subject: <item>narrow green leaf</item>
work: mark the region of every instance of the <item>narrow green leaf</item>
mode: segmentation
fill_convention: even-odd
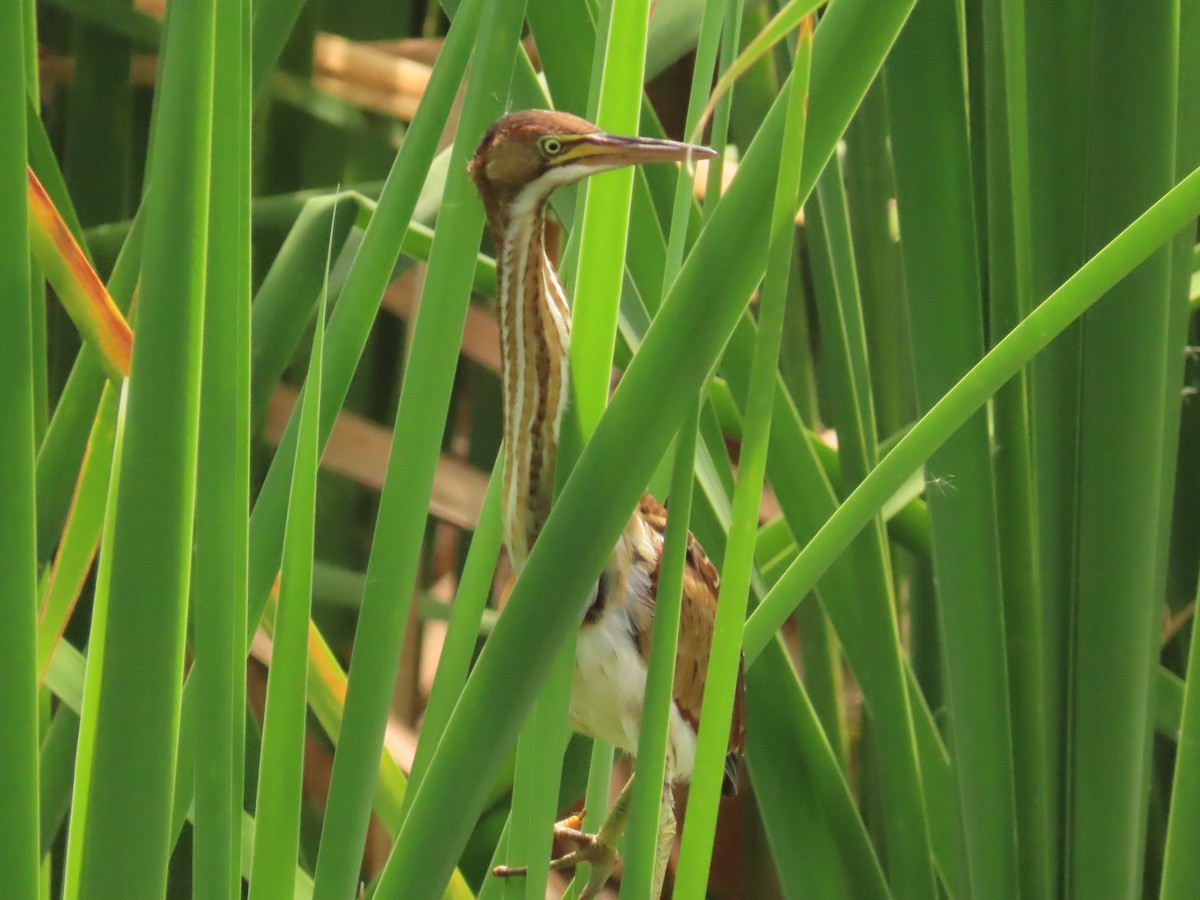
[[[953,476],[952,493],[933,486],[927,491],[933,534],[933,558],[940,643],[949,703],[949,732],[955,753],[962,854],[958,883],[950,886],[961,896],[1012,897],[1018,895],[1017,833],[1001,581],[992,447],[986,414],[975,414],[927,463],[927,481]],[[935,1],[917,6],[889,61],[887,72],[893,147],[918,409],[927,411],[984,352],[984,334],[971,181],[969,138],[955,4]]]
[[[888,496],[983,404],[1002,384],[1086,310],[1200,212],[1200,168],[1164,195],[1092,258],[1002,340],[916,423],[850,496],[784,574],[747,623],[746,650],[748,659],[758,654],[794,607],[796,597],[803,597],[839,553],[882,506]]]
[[[1184,697],[1171,798],[1171,808],[1165,844],[1160,900],[1184,900],[1200,881],[1200,855],[1194,851],[1200,840],[1200,651],[1200,630],[1194,617],[1192,639]]]
[[[686,131],[692,141],[698,140],[700,132],[712,114],[719,100],[729,91],[736,80],[766,55],[773,47],[798,28],[802,20],[824,4],[825,0],[789,0],[740,52],[737,58],[722,74],[713,88],[707,104],[697,122],[691,125]]]
[[[770,190],[778,170],[778,148],[783,122],[782,105],[777,103],[745,157],[738,176],[724,196],[620,384],[614,400],[572,474],[446,729],[437,759],[427,774],[377,889],[377,896],[419,896],[441,886],[486,796],[487,787],[516,736],[516,728],[563,640],[570,633],[629,513],[687,410],[660,402],[663,396],[686,396],[699,389],[738,319],[764,265],[766,224],[758,199]],[[911,7],[907,2],[862,5],[843,0],[823,19],[814,45],[812,118],[806,149],[802,194],[807,193]],[[535,628],[543,639],[532,645],[521,637]],[[738,267],[723,264],[730,252],[744,261]],[[458,800],[451,808],[439,800],[453,791]],[[554,598],[554,604],[537,603],[538,598]],[[623,466],[611,466],[612,458],[622,458]]]
[[[765,648],[759,663],[747,672],[750,726],[747,733],[747,765],[772,848],[777,870],[786,898],[803,898],[819,891],[822,897],[886,898],[891,896],[883,871],[834,750],[822,730],[813,707],[778,641]],[[820,889],[814,886],[814,874],[819,879]]]
[[[260,423],[265,415],[270,397],[311,324],[325,278],[325,249],[332,244],[334,259],[338,256],[355,222],[358,206],[354,195],[345,192],[311,198],[305,202],[257,292],[251,310],[252,376],[251,423]]]
[[[435,236],[423,296],[438,300],[420,304],[401,390],[396,429],[406,439],[393,441],[375,532],[351,666],[344,724],[335,762],[316,876],[316,898],[341,898],[352,892],[357,877],[373,788],[374,762],[383,735],[411,599],[440,443],[466,311],[483,216],[465,167],[486,127],[502,111],[503,96],[497,96],[494,85],[507,83],[523,19],[523,0],[509,4],[491,4],[484,9],[461,118],[452,155],[443,208]],[[459,10],[456,25],[473,13],[474,3]],[[378,222],[382,201],[371,222]]]
[[[1093,0],[1064,0],[1054,3],[1026,2],[1026,58],[1029,113],[1031,300],[1045,297],[1087,260],[1086,228],[1089,143],[1089,80],[1092,67]],[[1031,423],[1036,438],[1033,445],[1039,566],[1037,576],[1041,599],[1045,684],[1045,722],[1060,723],[1069,719],[1067,686],[1073,637],[1073,599],[1077,573],[1076,550],[1082,323],[1076,323],[1034,358],[1031,369]],[[1069,732],[1064,728],[1047,728],[1047,817],[1056,831],[1064,820],[1067,788],[1066,746]],[[1064,856],[1059,843],[1049,859],[1051,886],[1062,892]]]
[[[741,669],[742,633],[746,615],[773,406],[775,382],[792,257],[796,210],[799,205],[801,162],[805,146],[812,40],[810,19],[801,28],[792,75],[787,83],[786,114],[778,177],[773,195],[767,264],[760,301],[759,328],[754,351],[728,545],[724,561],[721,601],[718,605],[707,674],[687,818],[676,881],[676,895],[682,898],[704,897],[737,684]]]
[[[102,528],[111,472],[119,393],[117,386],[108,382],[102,395],[66,524],[55,558],[47,576],[38,615],[37,668],[40,678],[44,674],[85,582],[95,556]]]
[[[63,898],[80,897],[86,839],[88,834],[90,797],[100,716],[98,701],[103,681],[112,563],[111,545],[116,522],[118,491],[110,489],[107,493],[91,615],[89,656],[87,660],[67,642],[61,641],[56,645],[45,679],[46,685],[80,716],[72,789],[70,818],[63,877]],[[120,393],[113,447],[113,474],[117,473],[121,465],[128,394],[128,381]]]
[[[678,644],[684,570],[691,515],[697,437],[701,407],[698,403],[677,434],[672,472],[671,509],[660,567],[637,759],[638,780],[634,782],[622,880],[622,893],[629,898],[652,897],[656,871],[666,863],[660,857],[670,849],[661,845],[663,804],[674,802],[672,795],[664,799],[666,768],[676,651]],[[694,132],[716,62],[723,18],[723,3],[716,0],[705,4],[690,91],[685,133]],[[690,170],[683,165],[677,175],[664,281],[673,283],[682,264],[693,203]],[[673,812],[671,839],[677,829]]]
[[[294,878],[299,843],[306,719],[306,675],[308,656],[308,624],[311,599],[317,474],[320,456],[318,421],[321,388],[326,296],[323,291],[319,302],[309,368],[301,408],[285,535],[281,577],[265,709],[256,808],[257,819],[250,883],[250,900],[266,900],[287,895]]]
[[[585,437],[593,431],[607,401],[618,308],[629,224],[629,209],[634,177],[633,169],[622,169],[597,175],[585,183],[583,209],[578,226],[581,251],[573,293],[573,321],[570,353],[573,388],[581,432]],[[613,3],[597,107],[597,124],[614,134],[638,134],[649,5],[646,0],[621,0]]]
[[[664,827],[662,805],[675,803],[672,785],[676,773],[667,771],[668,740],[673,702],[673,683],[679,635],[684,570],[687,554],[695,466],[696,434],[699,426],[700,404],[698,399],[677,434],[670,495],[671,503],[657,585],[650,654],[647,664],[646,687],[637,753],[637,763],[622,877],[622,895],[630,900],[641,898],[655,899],[655,876],[658,866],[665,867],[671,844],[662,845],[660,829]],[[676,827],[672,827],[662,838],[672,841]],[[671,825],[675,824],[673,811]]]
[[[4,711],[5,723],[0,735],[0,819],[0,884],[20,896],[37,897],[39,880],[38,733],[37,676],[35,664],[37,594],[34,465],[33,300],[30,289],[29,236],[27,229],[25,108],[26,104],[26,3],[8,3],[0,17],[0,115],[6,123],[0,147],[0,293],[6,304],[6,324],[0,337],[0,422],[5,423],[6,436],[0,454],[0,540],[0,610],[6,625],[0,632],[0,710]]]
[[[79,716],[83,700],[85,667],[92,664],[73,646],[66,642],[58,644],[46,680],[62,703],[42,748],[42,757],[47,773],[51,762],[74,750],[80,727]],[[255,827],[255,819],[241,810],[239,866],[241,878],[248,878],[251,869]],[[298,865],[295,874],[295,900],[308,900],[312,891],[312,878]],[[43,798],[55,797],[62,788],[54,784],[48,787],[43,780]],[[51,836],[48,831],[49,820],[43,816],[43,850]],[[68,776],[65,792],[69,795],[72,787]],[[61,814],[65,816],[68,797],[63,802]],[[67,758],[68,768],[74,757]],[[53,811],[44,806],[46,812]]]
[[[79,833],[79,896],[100,898],[118,890],[131,897],[162,895],[166,885],[170,819],[178,733],[194,497],[213,82],[213,4],[174,4],[161,59],[160,110],[153,139],[153,162],[146,202],[146,239],[138,317],[139,339],[129,382],[124,451],[113,481],[120,514],[112,524],[110,599],[101,680],[96,693],[94,759],[86,788],[86,831]]]
[[[43,737],[39,762],[40,814],[41,818],[40,845],[43,860],[50,851],[68,814],[71,797],[74,766],[80,723],[78,712],[65,705],[60,705]]]
[[[249,51],[251,12],[249,0],[222,0],[216,9],[213,154],[200,419],[194,573],[194,661],[200,715],[196,727],[193,882],[196,895],[214,898],[241,898],[241,879],[238,852],[242,824],[245,708],[245,635],[249,500],[250,416],[250,90]]]
[[[1171,254],[1169,246],[1148,258],[1088,312],[1082,323],[1077,566],[1071,690],[1066,890],[1077,896],[1098,897],[1137,894],[1142,883],[1149,768],[1151,688],[1157,653],[1153,639],[1161,612],[1162,573],[1167,545],[1160,506],[1174,469],[1164,465],[1165,447],[1177,440],[1177,414],[1167,415],[1167,360],[1172,361],[1172,403],[1176,403],[1183,335],[1171,328],[1173,298],[1170,291]],[[1091,251],[1108,241],[1127,219],[1169,187],[1175,178],[1179,4],[1161,0],[1148,3],[1115,2],[1094,4],[1090,93],[1087,204],[1087,246]],[[1119,54],[1121,66],[1107,64]]]

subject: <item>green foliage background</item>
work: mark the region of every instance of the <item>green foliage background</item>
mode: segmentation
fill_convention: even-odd
[[[686,522],[725,575],[698,759],[670,881],[675,897],[1188,898],[1200,881],[1200,670],[1191,651],[1200,557],[1200,290],[1194,289],[1200,183],[1200,5],[1192,0],[791,0],[353,0],[172,0],[162,12],[120,0],[22,0],[0,12],[0,422],[0,848],[1,892],[18,898],[296,897],[546,897],[552,821],[586,794],[589,827],[601,819],[614,778],[613,750],[569,737],[565,723],[573,634],[598,573],[643,489],[672,503],[660,610],[676,597]],[[498,505],[499,383],[487,355],[496,271],[465,165],[485,127],[507,109],[554,106],[618,131],[689,137],[716,81],[750,47],[749,62],[698,138],[726,152],[738,173],[723,194],[715,166],[699,205],[688,173],[665,167],[609,175],[555,197],[563,279],[576,306],[572,353],[576,389],[559,500],[528,564],[497,615]],[[37,176],[135,333],[129,377],[101,339],[110,323],[32,218],[24,167]],[[374,105],[332,83],[317,47],[329,33],[372,53],[426,58],[419,89],[372,81]],[[722,808],[718,788],[739,651],[745,652],[750,721],[742,798]],[[648,776],[636,796],[620,896],[649,897],[658,791]],[[660,616],[640,761],[646,774],[662,763],[673,616]],[[382,115],[377,94],[421,98],[414,114]],[[494,863],[529,864],[529,878],[500,881],[487,874]],[[400,765],[384,739],[397,729],[416,735]]]

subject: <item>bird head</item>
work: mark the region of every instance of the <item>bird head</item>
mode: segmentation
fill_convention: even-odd
[[[555,189],[599,172],[642,163],[677,161],[716,157],[715,150],[673,141],[621,136],[606,133],[590,122],[568,113],[542,110],[526,110],[506,115],[493,124],[485,134],[468,168],[493,221],[502,207],[515,207],[526,210],[537,209]]]

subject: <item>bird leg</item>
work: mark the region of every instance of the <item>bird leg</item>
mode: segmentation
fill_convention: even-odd
[[[592,870],[588,883],[580,896],[580,900],[593,900],[606,883],[617,859],[617,846],[627,824],[633,781],[632,775],[617,798],[607,816],[595,834],[589,834],[579,830],[579,817],[569,817],[555,825],[555,835],[579,843],[578,848],[550,861],[550,870],[557,870],[573,867],[583,863],[591,864]],[[498,877],[509,877],[525,875],[528,867],[497,866],[492,873]]]
[[[663,784],[658,826],[658,839],[655,860],[653,885],[650,897],[655,898],[661,897],[668,863],[676,831],[676,821],[674,811],[674,792],[670,778]]]

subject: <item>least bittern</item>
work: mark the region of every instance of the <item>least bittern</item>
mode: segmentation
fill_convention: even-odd
[[[712,150],[675,142],[609,135],[583,119],[561,112],[525,111],[504,116],[488,130],[468,168],[484,204],[496,248],[500,309],[504,419],[503,513],[506,545],[515,569],[519,572],[548,515],[552,500],[561,415],[568,398],[568,351],[571,317],[563,289],[545,247],[545,210],[552,191],[598,172],[641,163],[680,161],[715,156]],[[667,511],[645,494],[616,545],[580,627],[569,713],[572,729],[633,754],[637,750]],[[689,534],[668,740],[667,776],[663,791],[655,895],[660,891],[675,825],[672,784],[691,778],[719,586],[718,574],[694,537]],[[595,836],[580,833],[578,817],[556,824],[556,834],[573,839],[579,848],[550,864],[562,869],[587,860],[594,870],[583,897],[594,897],[609,877],[628,812],[632,778]],[[744,735],[744,697],[740,672],[723,791],[732,794]],[[514,875],[524,870],[500,867],[496,874]]]

